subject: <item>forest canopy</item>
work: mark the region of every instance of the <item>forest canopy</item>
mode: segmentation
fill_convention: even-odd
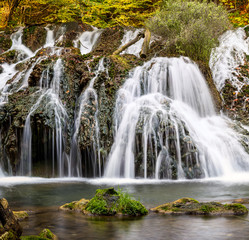
[[[162,6],[162,0],[81,0],[0,0],[0,27],[23,25],[33,25],[38,24],[62,22],[79,21],[96,26],[101,28],[119,26],[133,26],[138,27],[144,25],[145,20],[154,15],[156,11]],[[221,5],[227,9],[231,22],[236,26],[243,26],[249,24],[249,5],[248,0],[214,0],[215,3]]]

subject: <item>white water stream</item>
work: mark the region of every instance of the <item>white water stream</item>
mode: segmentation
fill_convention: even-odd
[[[40,86],[45,86],[40,90],[41,94],[36,103],[32,107],[26,119],[25,124],[23,136],[21,161],[20,170],[20,175],[32,175],[32,134],[30,122],[30,119],[33,113],[40,107],[44,108],[44,111],[53,111],[55,124],[55,132],[53,135],[53,139],[55,135],[52,148],[55,149],[56,157],[57,173],[60,177],[64,176],[64,163],[65,159],[64,155],[63,138],[63,127],[66,123],[66,119],[68,118],[66,110],[60,99],[60,88],[61,80],[63,72],[63,64],[61,59],[59,58],[54,65],[53,70],[53,78],[50,84],[48,84],[48,79],[42,75]],[[53,169],[53,176],[56,170]],[[53,167],[56,165],[53,161]],[[46,82],[43,84],[43,80]]]
[[[218,90],[221,91],[225,84],[225,80],[230,80],[232,84],[238,91],[242,88],[244,84],[249,84],[249,79],[244,78],[241,82],[238,77],[239,77],[236,69],[239,65],[243,65],[245,61],[245,55],[249,55],[249,37],[246,37],[246,31],[242,28],[237,29],[228,31],[221,36],[219,40],[220,43],[219,46],[212,50],[210,58],[210,62],[209,64],[212,71],[213,78],[215,83]]]
[[[78,39],[74,41],[74,46],[79,48],[82,55],[85,54],[90,53],[93,49],[95,45],[103,30],[93,27],[93,31],[85,31],[80,35]]]
[[[100,158],[99,135],[99,131],[97,113],[98,115],[98,97],[96,92],[94,88],[94,83],[99,74],[103,72],[107,73],[107,69],[104,66],[104,57],[100,61],[94,77],[93,77],[85,91],[80,95],[79,100],[79,104],[78,111],[76,111],[75,119],[74,124],[74,131],[71,143],[70,160],[71,164],[70,162],[69,176],[76,176],[81,177],[83,176],[82,171],[82,158],[80,150],[78,144],[78,137],[82,114],[85,110],[85,107],[92,102],[94,103],[96,108],[95,119],[95,141],[93,142],[93,146],[96,154],[94,154],[94,159],[92,159],[94,168],[96,165],[98,169],[93,169],[94,175],[100,177],[101,177],[101,165]]]
[[[142,38],[134,44],[129,47],[122,52],[121,54],[132,54],[138,57],[141,50],[144,39]],[[141,29],[137,29],[135,30],[125,30],[123,38],[121,42],[121,43],[120,47],[126,44],[137,37],[137,36],[141,31]]]

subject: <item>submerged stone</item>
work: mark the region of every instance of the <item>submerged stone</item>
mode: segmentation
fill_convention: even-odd
[[[197,200],[190,198],[182,198],[172,202],[163,204],[154,208],[150,209],[153,212],[171,215],[214,215],[218,216],[231,215],[243,215],[248,213],[248,212],[247,208],[243,205],[238,203],[226,204],[222,204],[218,202],[198,202]]]
[[[81,199],[81,200],[68,203],[60,207],[61,210],[68,210],[81,211],[83,214],[88,215],[111,216],[117,216],[115,215],[124,216],[136,216],[147,215],[148,211],[140,202],[132,199],[128,194],[121,191],[117,191],[113,188],[109,188],[107,189],[97,189],[94,197],[90,201],[85,199]]]

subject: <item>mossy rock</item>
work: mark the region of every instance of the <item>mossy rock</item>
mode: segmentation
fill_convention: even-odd
[[[58,240],[57,236],[54,234],[48,229],[43,229],[39,235],[41,237],[53,240]]]
[[[18,221],[25,219],[29,217],[28,213],[25,211],[13,211],[13,213],[16,219],[20,220]]]
[[[11,231],[7,231],[9,232],[6,232],[0,236],[0,240],[18,240],[19,239],[16,234]]]
[[[78,201],[74,201],[70,203],[67,203],[61,206],[60,207],[61,210],[68,210],[81,211],[85,210],[86,206],[89,201],[89,200],[82,198],[84,199],[82,199]]]
[[[5,36],[6,35],[2,34],[0,36],[0,49],[3,49],[5,51],[11,48],[12,44],[12,42],[10,38]]]
[[[173,202],[167,203],[151,209],[150,210],[154,212],[159,213],[171,215],[216,215],[220,216],[227,215],[243,215],[248,213],[248,212],[247,208],[243,205],[238,203],[228,204],[224,204],[224,205],[218,202],[210,202],[202,203],[197,201],[197,200],[190,198],[182,198]]]
[[[81,199],[80,201],[75,201],[71,203],[68,203],[60,207],[60,209],[65,210],[80,210],[83,214],[87,215],[110,216],[136,216],[147,215],[148,211],[141,203],[137,201],[132,199],[128,194],[121,191],[117,191],[113,188],[109,188],[107,189],[97,189],[94,197],[90,201],[85,199]]]
[[[43,229],[39,235],[40,236],[35,235],[27,236],[23,236],[19,239],[24,240],[58,240],[58,237],[54,234],[48,229]]]

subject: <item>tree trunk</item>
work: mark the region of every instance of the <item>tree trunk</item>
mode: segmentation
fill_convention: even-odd
[[[7,200],[5,198],[1,198],[3,199],[0,199],[0,220],[4,229],[6,232],[11,231],[17,235],[18,237],[21,236],[22,232],[22,229],[18,221],[15,217],[13,213],[9,207]]]
[[[147,28],[145,32],[145,36],[144,40],[140,54],[141,59],[142,58],[146,58],[149,51],[149,48],[151,36],[151,33]]]
[[[139,33],[136,38],[132,40],[118,49],[114,52],[113,51],[113,55],[117,55],[119,54],[130,46],[134,44],[142,38],[144,37],[144,33]]]
[[[7,26],[12,19],[12,16],[18,6],[22,0],[7,0],[7,2],[9,9],[9,13],[7,17]]]

